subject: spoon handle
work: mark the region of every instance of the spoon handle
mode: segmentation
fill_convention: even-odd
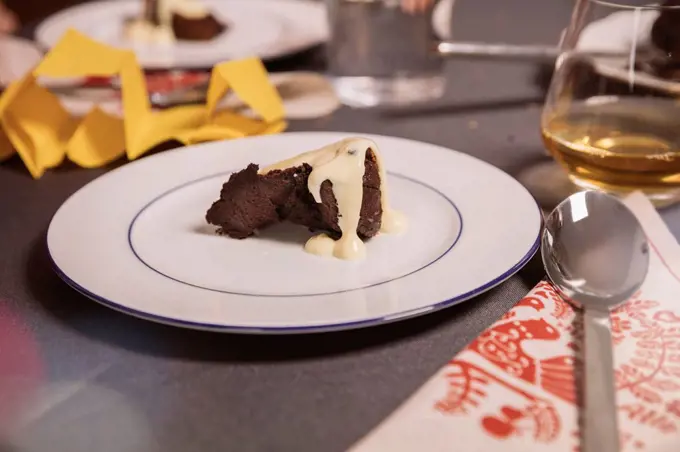
[[[610,313],[607,309],[586,308],[584,314],[585,350],[585,421],[583,426],[585,431],[583,436],[584,444],[583,452],[619,452],[619,433],[617,425],[617,411],[614,376],[613,348],[610,327]]]

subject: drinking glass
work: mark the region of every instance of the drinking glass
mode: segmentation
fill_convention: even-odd
[[[444,90],[443,59],[433,50],[434,34],[432,28],[432,5],[420,12],[410,12],[403,9],[400,0],[326,0],[328,19],[330,26],[330,37],[327,47],[328,70],[337,94],[343,103],[355,107],[371,107],[381,105],[400,105],[424,102],[439,98]]]
[[[571,180],[579,187],[598,189],[619,195],[641,189],[658,207],[680,201],[680,64],[680,7],[595,0],[577,0],[570,23],[563,35],[561,49],[541,119],[542,138],[547,149],[566,170]]]

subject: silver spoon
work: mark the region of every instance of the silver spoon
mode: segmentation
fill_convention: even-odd
[[[642,227],[631,211],[615,197],[597,191],[583,191],[572,195],[558,205],[549,215],[542,235],[541,252],[546,272],[553,284],[565,299],[584,310],[585,358],[585,396],[583,452],[619,452],[619,443],[614,376],[613,352],[610,328],[610,310],[624,303],[640,288],[647,274],[649,262],[648,243]]]

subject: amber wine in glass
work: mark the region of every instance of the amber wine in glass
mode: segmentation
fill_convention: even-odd
[[[662,47],[669,44],[659,39],[654,43],[652,29],[659,35],[660,17],[675,15],[675,26],[680,28],[680,10],[671,7],[606,3],[594,0],[580,0],[563,41],[563,53],[558,61],[542,117],[541,130],[546,149],[564,167],[575,184],[584,188],[594,188],[618,194],[641,190],[659,206],[680,201],[680,76],[675,81],[667,69],[680,62],[680,53]],[[595,43],[583,38],[607,16],[616,13],[618,27],[610,26],[609,38]],[[630,47],[624,56],[589,56],[589,50],[621,50],[622,41]]]

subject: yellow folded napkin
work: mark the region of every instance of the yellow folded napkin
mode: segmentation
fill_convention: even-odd
[[[252,58],[222,63],[213,68],[206,105],[181,106],[162,111],[152,111],[143,73],[132,51],[116,49],[97,42],[74,30],[69,30],[32,72],[10,85],[0,98],[0,161],[17,152],[34,178],[38,178],[49,168],[57,166],[66,158],[83,167],[98,167],[127,154],[128,159],[135,159],[158,144],[173,139],[185,144],[282,132],[286,127],[284,108],[278,92],[270,82],[265,68],[259,59]],[[82,118],[74,118],[62,106],[57,96],[38,84],[37,77],[115,76],[120,76],[122,97],[123,119],[108,114],[96,106]],[[218,101],[230,90],[259,115],[260,119],[240,115],[228,110],[217,110]]]

